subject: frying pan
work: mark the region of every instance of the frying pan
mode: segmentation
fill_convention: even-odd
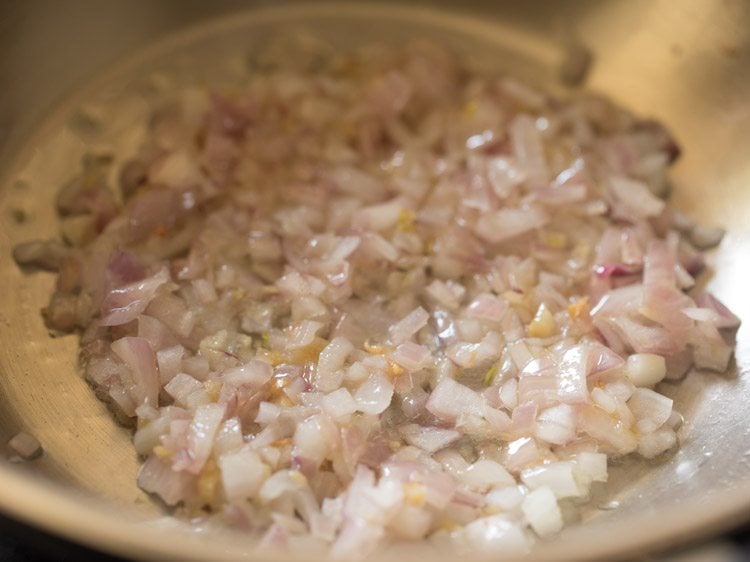
[[[479,59],[540,83],[554,86],[569,54],[586,46],[594,60],[584,87],[603,93],[642,116],[655,118],[668,125],[684,151],[672,172],[673,204],[705,224],[725,226],[729,233],[710,257],[710,272],[700,279],[742,318],[749,319],[750,230],[750,4],[741,0],[521,2],[413,2],[409,4],[220,2],[101,2],[74,0],[64,2],[3,3],[0,10],[0,262],[0,444],[22,429],[36,436],[45,448],[41,458],[21,464],[0,462],[0,510],[7,516],[104,551],[134,558],[198,560],[253,558],[247,543],[228,531],[187,532],[134,484],[138,463],[127,429],[116,424],[76,370],[76,337],[51,338],[39,313],[53,288],[52,276],[23,274],[8,256],[17,242],[57,235],[52,199],[56,188],[77,169],[87,125],[104,119],[108,133],[90,141],[116,149],[127,142],[127,124],[143,107],[133,100],[151,96],[160,80],[220,80],[243,64],[241,54],[300,25],[313,29],[337,48],[374,40],[400,41],[415,35],[438,36]],[[692,372],[678,384],[662,385],[686,420],[680,432],[681,449],[660,462],[623,462],[612,467],[607,492],[594,498],[582,521],[534,552],[534,559],[554,560],[622,557],[670,548],[742,523],[750,517],[749,330],[744,326],[739,330],[735,364],[724,374]],[[418,556],[419,547],[394,556]]]

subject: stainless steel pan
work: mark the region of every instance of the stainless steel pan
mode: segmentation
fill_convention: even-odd
[[[571,46],[584,44],[595,56],[586,87],[603,92],[636,112],[666,122],[683,147],[683,156],[672,172],[674,204],[706,223],[725,226],[730,232],[711,259],[715,272],[704,281],[743,318],[749,319],[750,226],[750,4],[737,0],[531,2],[412,2],[409,7],[396,5],[205,2],[99,2],[76,0],[63,3],[31,2],[0,5],[0,136],[0,428],[0,443],[22,429],[36,435],[45,447],[43,457],[19,466],[0,462],[0,510],[6,514],[88,545],[125,556],[159,559],[235,559],[248,555],[247,544],[236,537],[188,536],[163,517],[162,508],[135,487],[136,458],[128,430],[117,425],[76,371],[76,342],[73,337],[49,338],[39,313],[52,288],[52,277],[22,274],[9,257],[11,247],[19,241],[56,234],[52,198],[55,189],[75,167],[81,147],[64,135],[75,107],[102,108],[143,90],[143,69],[198,68],[209,77],[215,60],[222,60],[291,25],[310,25],[337,44],[374,39],[397,40],[415,34],[437,34],[482,58],[542,82],[554,82]],[[666,386],[687,421],[681,432],[681,451],[662,463],[626,463],[613,469],[608,496],[597,498],[583,525],[569,529],[557,542],[542,546],[536,554],[540,560],[622,556],[667,548],[737,525],[750,517],[750,334],[745,325],[740,329],[736,364],[726,375],[691,373],[681,384]],[[132,51],[190,23],[199,27],[159,47],[132,55]],[[110,68],[111,61],[124,56],[130,61]],[[207,18],[228,13],[223,18],[206,25]]]

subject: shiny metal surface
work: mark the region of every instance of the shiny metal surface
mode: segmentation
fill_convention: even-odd
[[[76,371],[76,341],[74,337],[49,338],[39,313],[54,285],[51,275],[23,275],[9,257],[12,246],[22,240],[54,236],[57,228],[51,199],[56,187],[75,169],[84,146],[66,129],[73,108],[133,103],[110,124],[111,136],[97,142],[117,144],[132,114],[143,110],[131,92],[144,92],[143,69],[198,68],[200,74],[220,71],[205,62],[219,59],[230,68],[238,53],[271,32],[304,22],[340,44],[384,38],[397,41],[415,34],[437,34],[482,58],[543,82],[554,80],[570,43],[584,43],[596,56],[586,87],[603,92],[641,115],[658,118],[670,127],[684,150],[672,173],[673,203],[707,224],[724,226],[730,232],[712,256],[713,273],[703,279],[741,318],[750,319],[750,297],[746,288],[750,269],[750,83],[750,4],[740,0],[535,2],[413,3],[410,7],[352,4],[259,4],[250,10],[236,2],[137,2],[103,3],[79,0],[63,3],[34,2],[0,7],[0,74],[6,81],[0,101],[0,280],[0,444],[22,428],[37,436],[46,450],[40,459],[16,466],[0,462],[0,511],[81,542],[124,555],[157,559],[235,559],[248,555],[247,544],[228,535],[219,540],[184,535],[162,520],[163,509],[135,486],[137,462],[128,430],[116,424]],[[736,367],[723,375],[691,373],[684,382],[666,387],[687,421],[681,432],[682,447],[675,456],[660,463],[627,463],[613,468],[609,490],[586,515],[587,524],[569,529],[556,543],[542,546],[536,554],[539,559],[577,559],[632,554],[671,547],[750,519],[750,326],[740,328]],[[106,63],[173,30],[230,9],[235,14],[106,71],[38,125],[40,117]],[[28,217],[19,224],[18,210]]]

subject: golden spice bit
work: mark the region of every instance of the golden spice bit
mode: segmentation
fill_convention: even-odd
[[[530,337],[537,338],[546,338],[552,336],[555,332],[557,327],[554,317],[545,304],[541,303],[532,321],[529,325],[528,333]]]
[[[366,340],[363,345],[364,350],[371,354],[376,355],[383,355],[389,350],[381,344],[374,344],[369,341],[371,340]]]
[[[291,407],[296,405],[296,402],[291,399],[286,393],[282,393],[282,394],[275,398],[273,401],[274,404],[284,407]]]
[[[590,311],[589,304],[589,296],[585,296],[567,306],[567,311],[571,319],[576,320],[583,318],[588,316]]]
[[[204,382],[203,386],[209,398],[213,402],[217,402],[222,385],[222,384],[219,380],[209,380]]]
[[[280,448],[285,446],[292,445],[293,441],[291,437],[286,437],[277,440],[272,443],[271,444],[272,447]]]
[[[402,375],[405,371],[405,369],[395,362],[389,358],[387,359],[388,365],[388,369],[387,373],[390,378],[394,379]]]
[[[293,350],[286,353],[286,359],[288,363],[297,364],[303,364],[311,362],[317,362],[321,351],[325,348],[329,341],[319,337],[316,337],[310,344],[304,347]]]
[[[439,525],[440,529],[448,532],[452,532],[457,530],[461,528],[457,523],[449,519],[444,519],[446,520],[441,521]]]
[[[415,230],[416,214],[412,210],[407,208],[403,208],[400,212],[397,221],[397,230],[404,232],[412,232]]]
[[[162,445],[158,445],[153,448],[152,452],[160,459],[168,459],[172,456],[172,452],[167,448]]]
[[[290,478],[297,484],[301,486],[304,486],[308,484],[308,480],[304,474],[297,470],[290,470],[289,473]]]
[[[210,505],[216,497],[220,474],[219,469],[213,458],[209,458],[199,475],[197,481],[198,494],[202,502]]]
[[[466,117],[473,117],[476,113],[478,109],[478,103],[474,100],[469,100],[464,106],[462,110],[462,114]]]
[[[493,505],[487,505],[481,510],[482,514],[486,516],[490,516],[498,514],[502,512],[502,510],[499,506]]]
[[[247,292],[243,289],[239,288],[232,291],[231,295],[234,300],[238,301],[243,299],[246,293]]]
[[[499,363],[496,363],[489,368],[485,374],[483,378],[483,384],[486,386],[490,386],[494,380],[499,370]]]
[[[567,237],[565,234],[554,231],[543,231],[545,232],[540,232],[539,236],[542,242],[547,246],[551,248],[558,249],[563,249],[567,247],[568,241]]]
[[[403,493],[406,503],[412,506],[421,507],[425,505],[426,501],[426,489],[423,484],[416,482],[409,482],[404,485]]]
[[[257,350],[256,358],[267,362],[273,366],[276,366],[285,362],[285,358],[281,354],[276,351],[265,349],[260,346]]]

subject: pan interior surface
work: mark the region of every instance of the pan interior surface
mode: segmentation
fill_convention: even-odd
[[[748,318],[750,298],[745,287],[750,270],[750,225],[745,217],[750,211],[750,107],[747,103],[750,81],[750,10],[746,4],[729,2],[583,2],[563,7],[551,2],[536,8],[479,3],[462,13],[421,4],[410,7],[368,4],[293,4],[248,10],[199,26],[161,42],[100,75],[64,103],[28,139],[2,174],[0,189],[0,272],[6,288],[0,295],[0,436],[4,443],[21,429],[35,435],[45,448],[42,457],[21,466],[0,465],[0,481],[8,492],[0,497],[0,509],[11,515],[83,543],[116,553],[149,558],[232,559],[251,555],[241,539],[225,533],[219,546],[204,534],[184,536],[159,504],[135,486],[138,464],[129,429],[118,425],[78,372],[76,337],[50,338],[39,312],[53,290],[53,276],[22,273],[9,257],[12,247],[21,241],[57,237],[58,225],[52,201],[57,188],[77,171],[81,157],[89,150],[126,151],[137,142],[139,132],[133,127],[169,89],[193,82],[230,85],[251,71],[247,57],[269,40],[311,32],[334,50],[380,41],[399,43],[420,36],[448,43],[476,61],[553,89],[571,43],[582,43],[594,53],[594,65],[585,88],[606,94],[635,113],[665,122],[684,150],[672,173],[673,204],[702,223],[725,227],[729,233],[710,257],[710,271],[700,279],[741,318]],[[608,487],[583,515],[587,525],[570,527],[556,542],[542,545],[534,555],[540,559],[578,559],[662,548],[739,523],[750,511],[750,427],[746,422],[750,337],[746,325],[738,333],[736,362],[726,374],[690,373],[683,382],[662,386],[687,421],[680,431],[681,449],[660,462],[628,461],[611,468]]]

